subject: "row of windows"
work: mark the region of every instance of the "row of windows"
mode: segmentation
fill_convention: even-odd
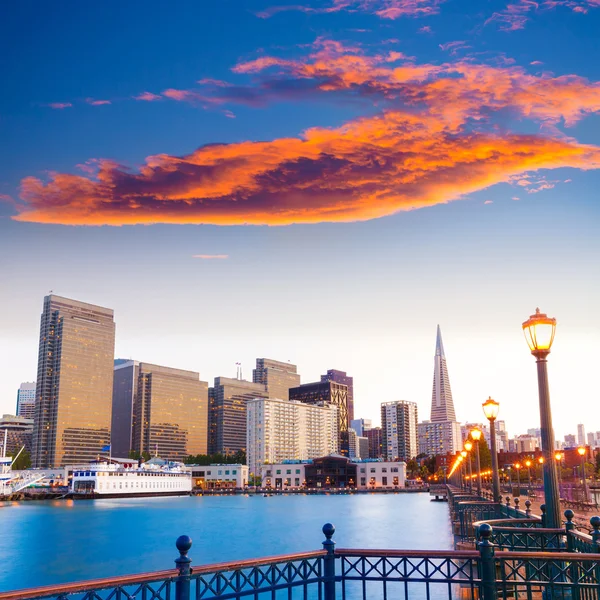
[[[98,487],[99,490],[132,489],[138,489],[142,490],[147,489],[181,489],[181,486],[175,481],[134,482],[130,482],[129,486],[127,481],[125,482],[118,482],[118,488],[117,486],[117,482],[107,482],[105,485],[103,482],[99,482]]]
[[[395,473],[399,472],[399,471],[398,467],[391,467],[389,472]],[[360,469],[360,473],[364,473],[366,472],[366,468],[365,467],[361,467]],[[371,469],[370,467],[370,473],[376,473],[376,468],[372,467]],[[383,467],[381,470],[382,473],[387,473],[387,467]]]
[[[194,472],[194,476],[201,477],[210,476],[212,475],[212,471],[208,470],[210,471],[202,471]],[[237,475],[237,470],[225,470],[225,475]],[[218,475],[223,475],[223,470],[218,470],[218,471],[214,473]]]

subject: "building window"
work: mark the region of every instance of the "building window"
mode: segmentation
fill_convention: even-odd
[[[366,471],[365,467],[361,467],[360,469],[360,473],[365,473]]]
[[[375,468],[371,468],[370,471],[371,473],[375,473],[376,471],[376,469]]]
[[[382,473],[387,473],[387,468],[383,467],[382,469]]]
[[[382,477],[382,484],[383,486],[387,486],[387,477]]]
[[[298,474],[300,474],[301,470],[300,472],[300,469],[296,469],[295,473]]]
[[[276,474],[281,474],[281,470],[279,468],[277,471],[276,469]]]
[[[366,484],[366,477],[361,477],[360,482],[361,482],[361,486],[365,486]]]
[[[390,470],[391,472],[396,473],[398,472],[398,468],[396,467],[392,467]]]

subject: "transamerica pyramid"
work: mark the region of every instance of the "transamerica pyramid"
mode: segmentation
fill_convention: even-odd
[[[431,422],[439,422],[456,421],[456,417],[446,362],[440,327],[438,324],[437,330],[436,349],[434,363],[434,373],[432,397],[431,412]]]

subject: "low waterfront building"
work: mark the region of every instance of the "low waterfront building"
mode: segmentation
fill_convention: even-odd
[[[261,466],[262,487],[278,489],[327,488],[349,487],[366,490],[371,489],[399,489],[405,487],[406,475],[406,464],[402,462],[388,462],[372,460],[352,461],[346,457],[334,454],[309,461],[288,461],[277,464]]]
[[[249,471],[248,466],[239,464],[210,464],[212,465],[202,466],[190,465],[185,468],[191,472],[193,489],[244,489],[248,484],[248,477]]]
[[[279,399],[258,398],[248,400],[246,407],[247,413],[247,461],[251,474],[259,474],[261,465],[268,463],[279,463],[285,460],[306,460],[337,452],[339,443],[338,432],[338,407],[332,404],[314,405]]]

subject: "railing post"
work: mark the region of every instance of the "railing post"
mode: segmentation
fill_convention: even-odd
[[[180,556],[174,560],[179,573],[175,587],[175,596],[176,600],[190,600],[190,591],[191,561],[187,554],[192,545],[192,540],[189,536],[183,535],[176,539],[176,546],[180,553]]]
[[[506,515],[508,519],[510,516],[510,496],[506,496]]]
[[[540,504],[541,517],[542,528],[546,527],[546,506],[547,505],[543,504],[541,506]]]
[[[494,545],[490,540],[492,533],[492,529],[489,524],[484,523],[479,526],[479,534],[481,541],[477,543],[480,554],[479,565],[479,573],[481,582],[482,600],[497,600],[496,575],[496,566]]]
[[[564,513],[566,520],[565,524],[566,538],[567,552],[575,552],[573,536],[570,533],[576,528],[572,520],[574,516],[574,512],[570,509],[566,509]]]
[[[592,527],[591,535],[594,546],[594,553],[600,553],[600,516],[594,516],[590,518],[590,523]]]
[[[520,499],[517,497],[518,498],[514,498],[515,510],[515,518],[518,518],[518,514],[519,508]]]
[[[531,514],[531,508],[530,510],[531,504],[530,500],[526,500],[525,503],[526,511],[525,509],[525,514],[527,518],[529,518]]]
[[[330,523],[326,523],[321,530],[326,537],[326,539],[322,544],[324,549],[327,553],[324,559],[324,567],[323,571],[324,579],[324,600],[335,600],[336,591],[335,586],[335,543],[332,539],[335,529],[334,525]]]

